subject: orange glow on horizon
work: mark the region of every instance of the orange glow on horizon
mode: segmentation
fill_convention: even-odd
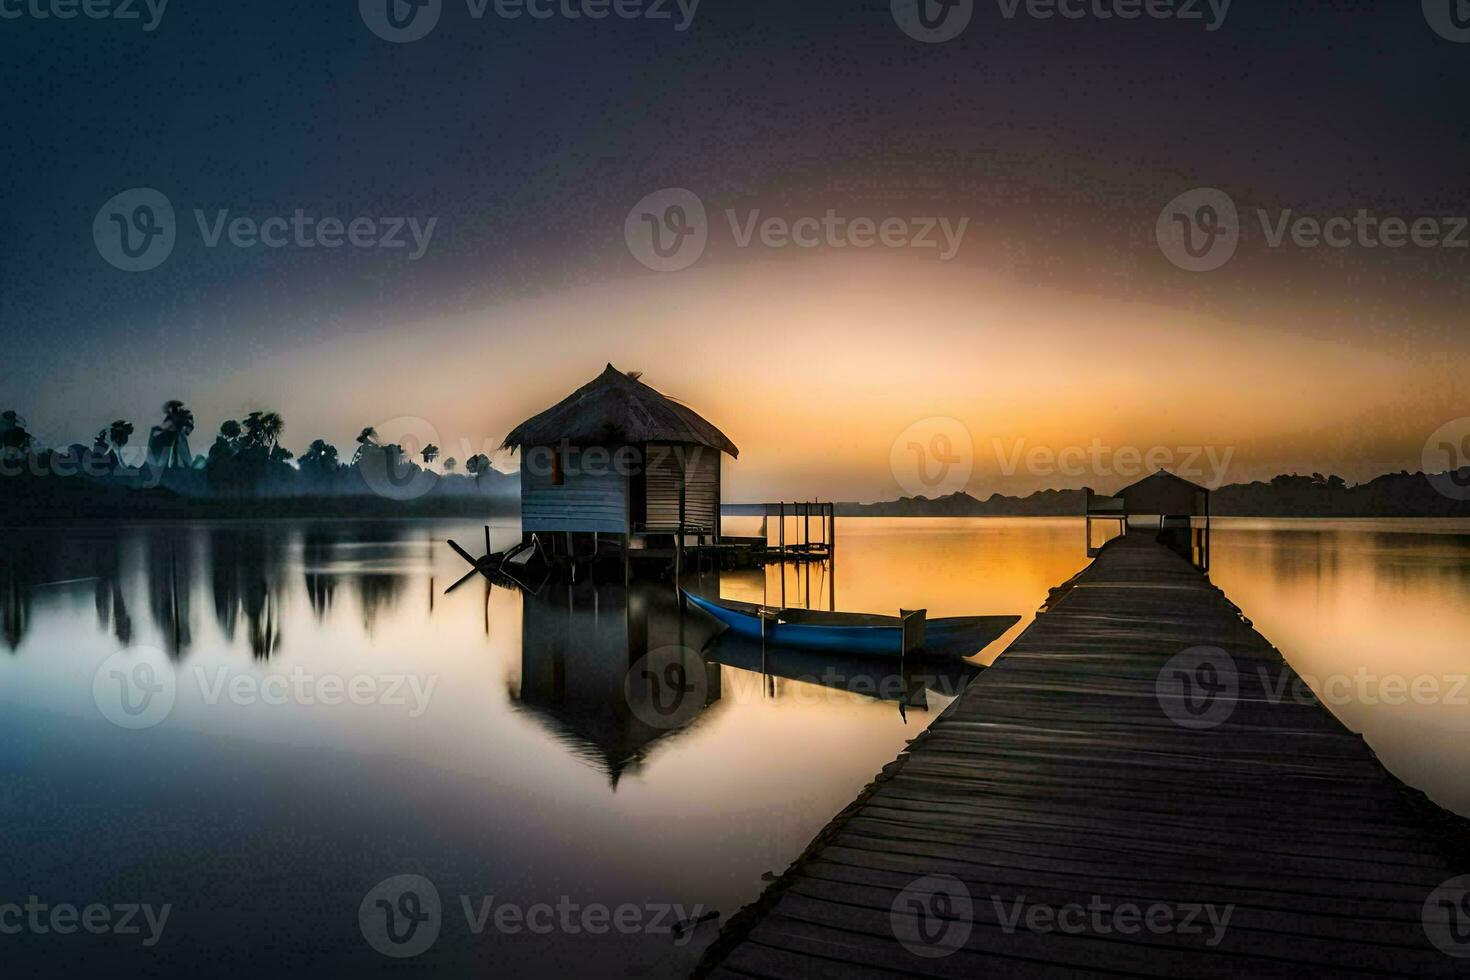
[[[346,351],[292,352],[270,375],[288,380],[321,373],[364,380],[345,391],[292,384],[292,435],[306,440],[322,430],[341,438],[379,420],[415,415],[432,423],[448,456],[493,450],[513,424],[551,405],[611,362],[690,405],[723,429],[743,451],[725,472],[729,501],[787,498],[889,499],[902,492],[888,466],[893,439],[913,422],[933,416],[958,419],[971,434],[975,469],[968,490],[978,496],[1085,485],[1109,490],[1125,481],[1091,471],[1082,477],[1008,469],[1004,462],[1035,449],[1210,446],[1231,453],[1227,482],[1288,472],[1338,472],[1353,482],[1388,470],[1417,470],[1424,438],[1443,422],[1463,414],[1465,387],[1453,358],[1421,361],[1396,337],[1351,342],[1326,313],[1319,321],[1227,323],[1127,302],[1032,290],[954,265],[870,256],[842,256],[747,264],[599,284],[446,320],[399,326]],[[227,379],[221,387],[242,404],[252,399],[249,376]]]

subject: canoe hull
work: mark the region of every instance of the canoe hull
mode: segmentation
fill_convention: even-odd
[[[821,652],[844,653],[901,659],[903,647],[903,629],[901,625],[886,626],[779,622],[769,618],[763,624],[759,612],[749,612],[695,595],[687,590],[681,590],[688,601],[724,624],[737,636],[763,641],[768,645]],[[855,619],[874,618],[854,616]]]
[[[902,659],[903,629],[899,618],[790,610],[782,615],[832,620],[839,622],[779,622],[769,614],[763,626],[760,607],[753,604],[711,600],[680,589],[687,601],[726,626],[732,634],[770,646],[821,652]],[[926,623],[923,655],[933,657],[965,657],[975,654],[1019,622],[1018,616],[973,616],[932,619]],[[857,622],[841,623],[845,617]]]
[[[766,642],[773,645],[821,652],[857,654],[867,656],[901,658],[903,635],[902,628],[824,626],[776,623],[767,625]]]

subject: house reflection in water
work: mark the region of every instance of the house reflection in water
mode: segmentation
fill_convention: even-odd
[[[697,654],[715,633],[715,625],[697,615],[681,613],[677,596],[669,584],[635,582],[630,585],[583,583],[575,585],[553,584],[536,596],[523,594],[522,657],[519,690],[510,690],[512,706],[535,717],[577,756],[605,773],[614,790],[625,771],[636,771],[655,743],[689,728],[721,695],[720,666],[706,662]]]
[[[635,772],[661,741],[677,737],[716,713],[753,700],[828,703],[829,699],[890,702],[906,720],[909,710],[933,711],[932,695],[941,695],[940,708],[983,669],[961,660],[893,662],[771,648],[721,632],[722,626],[696,609],[684,610],[669,583],[643,582],[576,585],[552,584],[536,596],[523,593],[522,650],[519,685],[508,685],[511,705],[535,717],[577,757],[606,774],[614,790],[625,772]],[[711,578],[703,589],[716,594],[720,585]]]

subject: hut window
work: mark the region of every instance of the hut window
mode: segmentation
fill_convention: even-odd
[[[564,472],[562,458],[562,447],[554,447],[552,453],[552,467],[551,482],[553,486],[560,486],[564,485]]]

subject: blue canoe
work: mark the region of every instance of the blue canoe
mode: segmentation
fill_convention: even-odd
[[[686,600],[727,626],[737,636],[764,641],[767,645],[797,649],[901,658],[905,653],[964,657],[976,653],[1020,620],[1015,616],[981,616],[926,619],[923,611],[896,616],[764,607],[757,604],[701,597],[681,588]],[[909,643],[905,649],[906,628]]]

